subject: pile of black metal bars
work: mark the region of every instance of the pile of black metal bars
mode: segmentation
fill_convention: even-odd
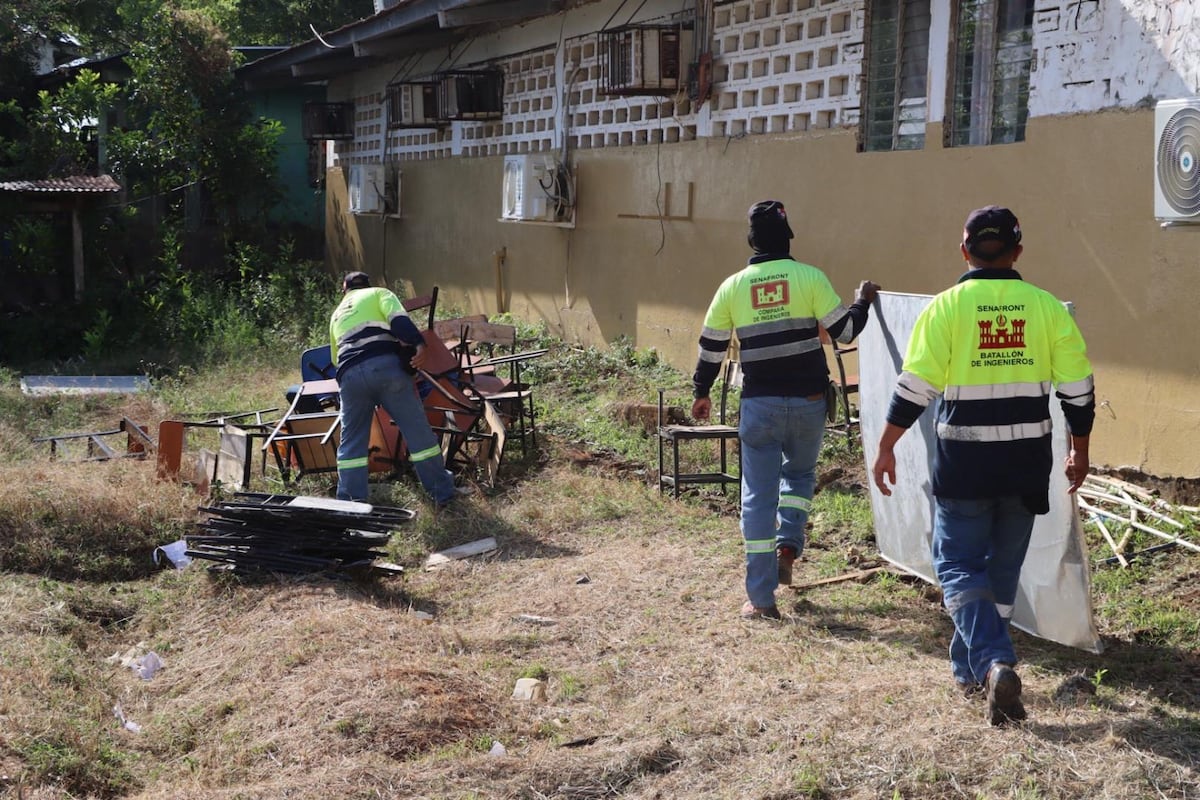
[[[369,568],[375,558],[383,556],[392,531],[415,516],[415,512],[397,507],[349,505],[359,507],[352,511],[312,506],[310,498],[258,493],[239,493],[212,506],[199,508],[209,516],[197,525],[198,533],[187,537],[187,556],[218,562],[216,568],[242,573],[265,572],[296,574],[357,572]]]

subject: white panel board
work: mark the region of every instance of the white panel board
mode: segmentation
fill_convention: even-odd
[[[1059,403],[1052,398],[1054,464],[1050,489],[1050,512],[1037,518],[1020,582],[1012,624],[1036,636],[1096,653],[1103,649],[1094,625],[1089,590],[1088,566],[1081,524],[1073,496],[1067,494],[1067,482],[1062,469],[1067,450],[1066,428]],[[896,484],[891,497],[885,497],[869,481],[878,547],[883,558],[932,583],[936,582],[930,558],[934,507],[930,487],[935,435],[936,408],[929,408],[896,446]],[[860,419],[868,473],[874,462],[893,389],[902,366],[908,340],[919,313],[933,299],[929,296],[881,292],[867,327],[859,337]]]

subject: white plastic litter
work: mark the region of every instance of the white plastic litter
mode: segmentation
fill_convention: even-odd
[[[151,651],[145,655],[136,659],[131,666],[131,669],[141,678],[146,681],[151,680],[157,671],[163,668],[165,664],[155,652]]]
[[[139,724],[131,720],[127,719],[123,711],[122,705],[118,702],[113,709],[114,714],[121,724],[124,729],[136,733],[140,733],[142,729]]]
[[[193,561],[186,553],[187,545],[184,539],[173,543],[155,548],[152,554],[155,565],[161,566],[164,558],[168,561],[177,569],[184,569]]]
[[[489,756],[507,756],[507,751],[503,744],[498,741],[494,741],[490,750],[489,751]]]

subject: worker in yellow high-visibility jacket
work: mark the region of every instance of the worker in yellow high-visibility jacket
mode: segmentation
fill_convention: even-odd
[[[819,335],[819,325],[840,342],[850,344],[868,322],[870,306],[880,288],[870,280],[861,282],[851,307],[845,307],[822,270],[791,258],[790,242],[794,235],[782,202],[766,199],[749,208],[747,241],[754,253],[747,266],[725,279],[716,291],[704,318],[693,381],[693,418],[706,421],[711,415],[710,390],[736,332],[744,380],[739,417],[741,480],[741,528],[745,550],[747,600],[739,613],[746,619],[780,619],[774,593],[780,584],[791,584],[793,564],[805,545],[805,530],[815,486],[815,469],[824,432],[829,372]]]
[[[397,296],[385,287],[371,287],[368,274],[353,271],[343,278],[344,297],[332,313],[330,324],[331,356],[339,386],[341,431],[337,455],[338,499],[360,501],[368,499],[368,452],[370,432],[376,406],[381,406],[389,413],[404,439],[414,471],[439,509],[458,496],[451,473],[446,469],[439,441],[431,428],[408,368],[420,367],[425,356],[424,339],[407,314]],[[406,345],[409,351],[403,355],[399,346]]]
[[[991,206],[971,212],[965,223],[961,251],[970,268],[953,287],[937,295],[917,319],[892,399],[873,470],[874,483],[885,496],[896,481],[895,444],[932,401],[940,397],[932,486],[936,502],[932,549],[933,565],[956,629],[949,649],[953,676],[965,695],[987,694],[987,717],[994,726],[1025,719],[1020,679],[1014,669],[1017,660],[1008,628],[1035,515],[1049,512],[1049,478],[1052,467],[1050,393],[1055,386],[1071,439],[1066,472],[1073,493],[1087,476],[1089,439],[1094,417],[1094,381],[1084,341],[1070,311],[1053,295],[1025,281],[1013,267],[1023,251],[1019,221],[1009,209]]]

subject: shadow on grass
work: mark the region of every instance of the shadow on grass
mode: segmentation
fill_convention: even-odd
[[[1181,648],[1106,638],[1104,653],[1094,654],[1014,631],[1014,643],[1022,662],[1066,677],[1082,673],[1086,678],[1100,674],[1099,683],[1119,693],[1125,690],[1143,692],[1163,704],[1150,712],[1150,720],[1144,714],[1132,715],[1122,703],[1099,697],[1089,702],[1106,713],[1103,720],[1079,725],[1042,724],[1033,719],[1026,728],[1043,739],[1061,744],[1109,740],[1154,753],[1187,767],[1196,768],[1200,751],[1200,722],[1192,716],[1200,709],[1200,654]],[[877,598],[845,600],[810,591],[780,604],[794,616],[793,624],[809,627],[842,640],[891,643],[944,660],[953,631],[951,619],[928,599],[887,602],[885,594]]]
[[[1083,672],[1088,677],[1101,673],[1101,684],[1118,690],[1123,688],[1141,691],[1165,703],[1180,707],[1192,712],[1200,711],[1200,654],[1184,648],[1104,637],[1105,652],[1098,654],[1088,653],[1024,636],[1029,650],[1034,653],[1028,660],[1046,668],[1067,672]]]
[[[1034,720],[1023,724],[1025,729],[1041,739],[1063,746],[1105,743],[1115,749],[1125,746],[1141,752],[1149,752],[1194,770],[1199,764],[1196,754],[1200,751],[1200,724],[1192,719],[1184,719],[1171,715],[1159,714],[1153,721],[1142,717],[1124,717],[1117,713],[1106,715],[1104,719],[1081,724],[1044,724]]]

